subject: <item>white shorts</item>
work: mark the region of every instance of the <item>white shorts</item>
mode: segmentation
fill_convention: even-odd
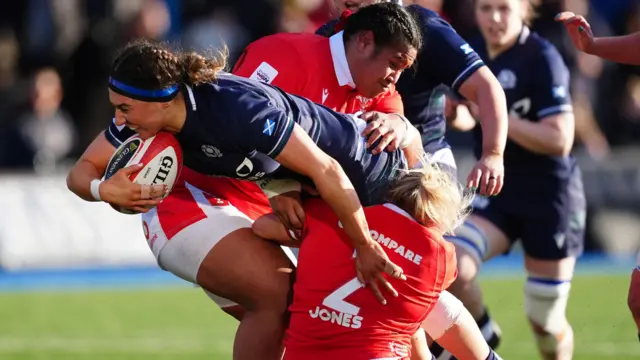
[[[209,194],[185,182],[185,186],[177,186],[163,202],[148,212],[142,214],[143,228],[150,247],[160,267],[189,282],[197,285],[197,276],[200,266],[213,247],[223,238],[229,234],[241,228],[250,228],[253,221],[229,201]],[[213,300],[222,308],[238,305],[231,301],[205,291],[209,297]],[[290,248],[283,248],[288,257],[292,260],[293,255]]]

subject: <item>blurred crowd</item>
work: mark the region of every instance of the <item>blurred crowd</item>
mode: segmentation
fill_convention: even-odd
[[[111,61],[116,49],[131,38],[144,37],[167,41],[183,49],[203,51],[214,49],[226,44],[230,51],[232,64],[247,44],[261,37],[277,32],[311,32],[328,20],[338,15],[333,8],[333,0],[24,0],[0,2],[0,170],[46,170],[77,157],[97,134],[108,125],[114,111],[108,102],[106,82]],[[603,159],[613,147],[640,144],[640,68],[609,63],[574,50],[562,26],[552,21],[556,13],[566,10],[585,15],[597,36],[619,35],[640,30],[640,0],[543,0],[532,28],[553,42],[560,50],[573,75],[572,91],[576,110],[577,147],[584,147],[593,158]],[[404,3],[417,3],[439,12],[465,37],[476,36],[472,7],[474,0],[405,0]],[[466,138],[451,134],[453,143],[461,147],[470,146]]]

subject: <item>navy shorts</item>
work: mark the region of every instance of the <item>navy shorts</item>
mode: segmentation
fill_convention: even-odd
[[[536,174],[505,174],[505,183],[502,191],[495,197],[477,197],[473,204],[473,214],[485,218],[504,232],[512,244],[520,239],[526,255],[543,260],[555,260],[579,255],[583,252],[586,214],[586,202],[580,169],[576,166],[567,179],[550,176],[543,177]]]

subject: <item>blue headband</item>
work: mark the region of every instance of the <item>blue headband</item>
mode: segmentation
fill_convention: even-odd
[[[111,77],[109,79],[109,88],[118,93],[124,96],[143,101],[152,102],[164,102],[173,99],[177,94],[180,88],[179,83],[163,89],[155,90],[147,90],[128,85]]]

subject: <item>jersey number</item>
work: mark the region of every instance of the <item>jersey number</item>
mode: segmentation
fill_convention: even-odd
[[[364,286],[360,282],[356,277],[351,280],[333,292],[329,295],[323,300],[322,305],[330,309],[343,313],[344,313],[356,316],[359,312],[360,308],[343,300]]]

